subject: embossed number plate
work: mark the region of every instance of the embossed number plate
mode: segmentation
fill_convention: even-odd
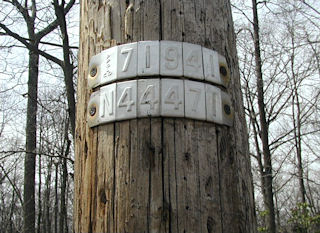
[[[88,106],[88,123],[90,127],[110,122],[145,117],[161,116],[166,117],[182,117],[213,122],[226,125],[231,126],[233,122],[233,112],[230,96],[213,85],[195,81],[172,79],[147,79],[126,81],[114,83],[105,86],[91,95]]]
[[[230,79],[229,71],[225,58],[213,50],[202,47],[198,45],[183,42],[171,41],[142,41],[116,46],[105,50],[91,58],[89,66],[88,83],[88,88],[93,88],[104,85],[124,79],[135,79],[136,77],[155,76],[180,77],[184,77],[189,79],[202,80],[216,84],[227,86]]]

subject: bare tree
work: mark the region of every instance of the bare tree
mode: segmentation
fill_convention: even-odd
[[[44,222],[42,232],[70,232],[71,221],[69,223],[68,212],[72,212],[67,209],[68,197],[67,193],[69,181],[70,181],[68,171],[73,171],[73,166],[71,140],[68,138],[72,137],[69,131],[69,116],[67,112],[66,94],[58,90],[52,90],[50,91],[44,91],[41,95],[42,102],[41,105],[41,112],[44,116],[39,123],[40,131],[42,132],[41,139],[43,145],[38,147],[44,149],[38,153],[43,155],[44,164],[48,167],[48,172],[45,179],[44,208],[43,212],[45,216],[43,222]],[[56,99],[58,95],[62,99]],[[54,181],[51,180],[53,176]]]
[[[307,201],[311,196],[305,188],[308,175],[308,170],[316,165],[315,160],[318,149],[315,142],[319,129],[316,125],[316,106],[318,102],[317,78],[317,39],[319,35],[318,30],[310,30],[310,28],[317,29],[317,13],[312,14],[313,10],[304,6],[301,1],[281,2],[277,1],[257,2],[256,8],[263,15],[259,29],[260,55],[260,62],[263,81],[263,99],[269,140],[268,145],[271,157],[272,173],[272,189],[274,205],[274,212],[278,230],[281,231],[281,223],[285,229],[291,213],[290,209],[295,207],[297,203],[302,201],[303,191]],[[255,61],[257,57],[256,48],[247,42],[252,40],[254,45],[257,37],[251,26],[256,21],[249,16],[253,6],[245,6],[246,1],[238,1],[233,8],[239,18],[245,19],[239,24],[238,35],[238,43],[242,78],[245,97],[246,112],[250,123],[249,127],[251,146],[251,154],[256,160],[255,166],[258,172],[255,184],[261,188],[261,194],[264,198],[266,164],[264,159],[263,134],[259,102],[259,83],[253,79],[259,68]],[[264,211],[268,209],[264,203],[260,209],[264,219],[269,216]],[[257,191],[257,203],[261,195]],[[313,8],[314,1],[308,3]],[[268,226],[266,221],[262,226]],[[310,151],[310,145],[314,150]],[[311,182],[315,180],[310,178]],[[295,199],[298,194],[299,198]]]
[[[265,205],[268,212],[267,219],[268,219],[267,223],[268,229],[271,233],[276,233],[275,212],[274,207],[272,181],[273,177],[272,170],[271,154],[269,144],[269,127],[267,121],[264,93],[263,78],[261,57],[260,52],[259,24],[258,19],[257,4],[257,0],[252,0],[253,12],[253,25],[255,53],[256,70],[257,84],[257,97],[259,113],[260,129],[261,140],[262,142],[264,167],[262,173],[263,189],[263,193]]]
[[[39,57],[41,55],[59,64],[63,67],[63,62],[48,53],[39,50],[39,45],[42,39],[58,27],[60,19],[56,19],[49,23],[44,27],[37,30],[37,12],[38,14],[36,1],[31,1],[31,5],[27,0],[21,3],[17,0],[5,0],[6,4],[13,6],[18,13],[23,17],[27,29],[28,39],[21,36],[16,33],[6,25],[0,22],[0,27],[4,32],[1,34],[10,36],[17,40],[25,46],[26,46],[29,51],[28,80],[28,92],[27,96],[28,100],[27,106],[26,133],[26,148],[24,176],[24,232],[35,233],[35,169],[36,159],[35,154],[36,150],[37,118],[36,120],[38,103],[37,104],[38,94]],[[64,0],[60,5],[55,4],[55,9],[60,11],[60,16],[64,16],[70,9],[73,5],[75,1],[71,1],[65,6]]]

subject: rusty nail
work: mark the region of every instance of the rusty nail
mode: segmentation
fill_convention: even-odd
[[[231,109],[229,105],[227,104],[224,105],[224,110],[227,115],[230,115],[231,113]]]
[[[221,65],[220,68],[220,72],[223,76],[227,76],[227,70],[225,66]]]
[[[94,106],[91,106],[89,113],[90,113],[90,116],[94,116],[96,113],[96,106],[92,105]]]
[[[96,76],[97,72],[97,68],[96,67],[92,67],[94,68],[91,68],[90,73],[91,78],[92,77]]]

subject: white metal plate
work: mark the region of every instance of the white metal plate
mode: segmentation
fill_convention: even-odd
[[[138,81],[134,80],[133,81],[129,81],[121,82],[117,83],[116,94],[117,98],[116,99],[116,118],[117,120],[121,120],[135,118],[137,117],[137,82]]]
[[[142,42],[138,42],[138,76],[148,76],[159,75],[160,65],[160,42],[158,41],[140,41]]]
[[[99,125],[101,122],[100,123],[99,112],[99,108],[100,92],[94,92],[90,97],[89,102],[88,100],[87,118],[88,126],[91,127]],[[93,113],[95,114],[90,114]]]
[[[183,46],[183,66],[184,76],[201,80],[204,80],[203,67],[202,49],[200,45],[190,44],[192,43],[185,43],[184,41]]]
[[[103,123],[140,117],[156,116],[177,117],[183,117],[214,122],[231,126],[233,122],[234,113],[230,96],[215,86],[196,81],[184,80],[186,78],[202,80],[227,87],[230,80],[230,73],[226,58],[214,51],[194,44],[172,41],[142,41],[113,47],[103,51],[99,54],[92,57],[89,64],[88,81],[88,88],[94,88],[102,85],[101,89],[91,95],[88,105],[88,125],[92,127]],[[156,75],[168,76],[168,79],[148,79],[136,80],[138,76],[158,76]],[[132,81],[117,82],[124,79],[136,79]],[[169,77],[178,77],[174,79]]]
[[[203,53],[204,73],[205,80],[211,82],[219,84],[223,84],[222,83],[220,79],[219,67],[218,54],[216,51],[205,48],[202,49]]]
[[[89,127],[93,127],[104,123],[141,117],[163,116],[166,117],[184,117],[192,119],[202,120],[232,126],[234,115],[231,98],[226,92],[221,91],[218,87],[200,82],[187,80],[171,79],[143,79],[138,81],[134,80],[109,84],[103,87],[98,91],[94,92],[90,97],[88,104],[87,117]]]
[[[221,100],[221,93],[220,89],[212,85],[206,84],[206,109],[207,121],[214,122],[221,124],[223,123],[222,115]]]
[[[184,117],[184,85],[183,80],[171,79],[162,79],[161,82],[161,116],[180,117]]]
[[[117,69],[118,75],[117,79],[123,79],[137,76],[137,52],[138,48],[137,47],[137,41],[133,43],[125,44],[118,46],[118,60]]]
[[[89,88],[93,88],[103,84],[109,83],[115,81],[117,77],[117,66],[118,62],[117,59],[117,55],[118,47],[116,46],[105,50],[98,54],[94,56],[90,59],[89,69],[88,80],[88,84]],[[97,70],[96,74],[93,78],[90,72],[94,67],[95,67]]]
[[[182,54],[182,42],[168,41],[160,41],[160,75],[165,76],[183,76]]]
[[[205,95],[205,84],[200,82],[186,80],[184,81],[185,85],[185,117],[189,118],[202,120],[206,120]]]
[[[101,120],[102,123],[108,122],[115,121],[116,117],[116,83],[115,83],[108,85],[101,88],[100,91],[100,105],[99,116]]]
[[[88,87],[93,88],[124,79],[134,79],[139,76],[156,76],[158,75],[172,77],[183,77],[201,80],[205,79],[208,83],[209,82],[227,87],[230,80],[230,73],[226,59],[215,51],[201,46],[183,42],[171,41],[141,41],[113,47],[103,51],[99,54],[93,56],[90,60],[88,76]]]
[[[138,81],[138,117],[142,117],[159,116],[160,114],[160,79],[142,79]]]

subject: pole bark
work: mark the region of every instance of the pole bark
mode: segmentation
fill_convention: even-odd
[[[111,1],[81,1],[81,15],[78,93],[76,131],[75,193],[74,204],[74,232],[206,232],[245,233],[256,232],[252,179],[250,168],[247,133],[240,88],[239,75],[230,3],[224,0],[171,0]],[[89,128],[86,122],[88,100],[91,93],[87,87],[88,68],[90,57],[111,46],[141,40],[169,40],[189,42],[215,50],[226,57],[230,70],[231,80],[226,90],[232,97],[235,114],[233,127],[229,127],[201,121],[173,118],[148,118],[123,121]]]

